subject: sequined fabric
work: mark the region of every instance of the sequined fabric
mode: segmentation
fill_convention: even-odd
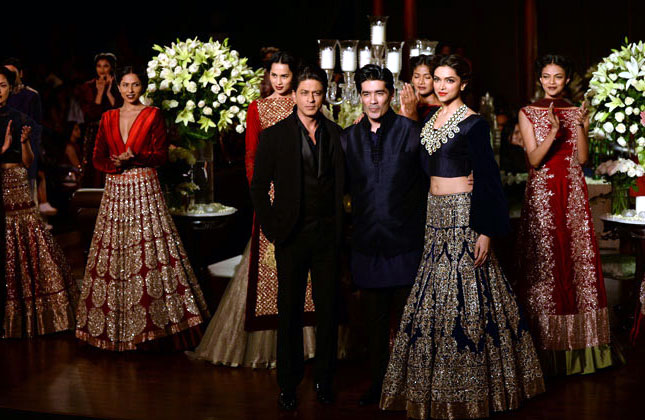
[[[137,344],[180,332],[203,322],[203,316],[207,316],[206,304],[164,200],[155,170],[150,168],[129,169],[121,174],[108,174],[88,258],[77,315],[76,336],[97,347],[118,351],[135,349]]]
[[[600,260],[588,199],[588,194],[583,172],[577,157],[577,140],[576,121],[579,110],[575,108],[555,108],[561,123],[561,128],[542,165],[529,171],[518,241],[518,258],[523,276],[518,291],[526,306],[538,347],[543,350],[571,350],[604,345],[610,343],[607,305]],[[521,109],[532,124],[538,145],[544,141],[550,129],[546,108],[528,107]]]
[[[5,338],[31,337],[44,334],[73,329],[75,324],[74,311],[78,296],[78,290],[71,276],[69,267],[60,248],[47,229],[33,201],[28,183],[26,169],[22,167],[1,168],[3,197],[6,222],[6,265],[5,269],[6,297],[3,328]]]
[[[256,222],[252,234],[251,262],[249,273],[249,288],[246,326],[247,330],[265,330],[268,324],[273,328],[277,328],[277,296],[278,284],[274,245],[265,236]],[[274,98],[270,97],[258,100],[257,102],[261,128],[265,129],[284,119],[292,113],[295,103],[291,96]],[[307,285],[305,301],[305,314],[314,312],[311,283],[309,278]],[[273,199],[273,187],[270,192]],[[263,320],[257,323],[257,319]]]
[[[543,376],[532,340],[509,283],[501,271],[494,255],[480,268],[474,268],[474,248],[477,235],[469,226],[470,192],[443,196],[429,195],[424,250],[417,277],[404,310],[399,330],[395,340],[384,382],[380,406],[386,410],[407,410],[407,416],[415,419],[436,418],[474,418],[487,417],[494,411],[502,411],[517,408],[523,399],[532,397],[544,391]]]

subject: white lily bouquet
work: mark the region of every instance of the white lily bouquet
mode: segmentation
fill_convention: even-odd
[[[156,45],[152,48],[159,53],[148,62],[147,70],[149,81],[144,100],[152,103],[161,108],[169,122],[174,123],[180,136],[199,141],[213,138],[216,132],[223,132],[233,129],[238,133],[243,133],[246,127],[246,119],[248,104],[260,96],[259,86],[263,75],[263,70],[253,70],[247,63],[247,58],[240,58],[238,51],[230,49],[227,38],[221,43],[211,39],[207,42],[201,42],[196,38],[177,42],[165,47]]]
[[[628,156],[638,155],[640,163],[645,163],[645,44],[641,41],[637,43],[629,43],[626,38],[626,44],[619,50],[615,50],[598,64],[597,68],[593,73],[586,96],[590,99],[593,110],[592,123],[593,128],[592,135],[593,151],[607,157],[613,156],[617,152]]]
[[[612,184],[611,203],[612,214],[617,215],[621,215],[630,207],[629,198],[629,189],[636,187],[636,179],[645,175],[645,168],[639,164],[630,159],[618,158],[619,159],[605,161],[598,166],[596,170],[596,174],[602,176]]]

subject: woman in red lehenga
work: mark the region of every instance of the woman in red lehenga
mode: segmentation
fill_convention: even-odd
[[[79,295],[62,252],[47,228],[33,200],[27,177],[27,168],[34,159],[29,140],[31,123],[26,115],[8,106],[7,102],[15,80],[15,74],[4,67],[0,67],[0,132],[2,140],[0,154],[0,184],[2,188],[2,204],[0,208],[4,224],[1,228],[0,246],[1,252],[0,276],[5,279],[0,290],[0,338],[21,338],[74,329],[74,306]]]
[[[277,333],[277,275],[273,246],[262,233],[258,224],[254,222],[252,237],[211,321],[200,344],[194,353],[188,353],[189,357],[205,360],[217,365],[224,365],[234,367],[241,366],[257,368],[274,368],[276,363]],[[295,105],[292,95],[291,81],[296,69],[295,58],[286,52],[276,52],[267,65],[273,92],[270,96],[252,102],[248,107],[246,134],[246,173],[249,184],[253,176],[254,162],[260,131],[277,123],[291,114]],[[313,357],[315,350],[315,335],[312,327],[304,327],[304,353],[307,358]],[[313,310],[310,284],[308,284],[305,308],[310,314]]]
[[[530,167],[522,213],[518,252],[523,277],[519,289],[532,324],[534,336],[545,374],[565,374],[590,373],[617,363],[611,351],[607,301],[598,248],[589,205],[587,187],[581,166],[588,158],[588,121],[586,107],[577,108],[562,97],[572,68],[565,58],[557,55],[547,55],[535,63],[539,78],[545,93],[545,98],[523,108],[519,114],[519,121],[527,157]]]
[[[106,174],[106,184],[91,245],[77,313],[77,337],[99,348],[121,351],[142,348],[158,348],[165,344],[184,349],[196,345],[199,338],[199,325],[208,314],[204,299],[164,200],[155,168],[166,161],[168,146],[163,119],[159,109],[141,105],[139,99],[145,85],[145,76],[135,73],[131,67],[125,67],[121,74],[118,87],[124,100],[124,107],[104,113],[98,130],[93,158],[94,166]],[[168,336],[173,336],[164,342],[142,343]]]

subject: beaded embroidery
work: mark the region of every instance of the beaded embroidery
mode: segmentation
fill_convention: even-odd
[[[448,121],[439,128],[435,130],[434,125],[437,119],[440,110],[436,112],[424,126],[421,135],[421,143],[426,149],[430,155],[437,151],[442,145],[447,143],[449,139],[454,138],[455,134],[459,133],[460,129],[458,124],[465,118],[468,108],[465,104],[458,108],[448,120]]]

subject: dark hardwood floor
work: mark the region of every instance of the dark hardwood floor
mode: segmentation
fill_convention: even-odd
[[[307,364],[306,378],[299,389],[299,407],[295,413],[283,413],[278,410],[275,370],[217,367],[205,362],[189,360],[183,353],[126,352],[118,353],[99,350],[75,340],[72,331],[33,339],[0,340],[0,418],[34,419],[83,418],[119,419],[202,419],[206,420],[259,419],[265,420],[282,419],[405,419],[404,413],[381,412],[376,407],[362,408],[356,403],[368,384],[368,370],[364,359],[340,362],[336,382],[338,401],[332,406],[322,406],[316,402],[312,381],[311,363]],[[548,382],[546,393],[525,403],[515,412],[493,414],[494,419],[561,419],[565,420],[642,419],[645,405],[645,346],[634,348],[625,346],[627,365],[602,371],[592,375],[553,379]],[[74,232],[57,236],[78,278],[82,275],[84,260],[77,244],[78,236]],[[617,332],[619,341],[625,341],[625,330]]]

